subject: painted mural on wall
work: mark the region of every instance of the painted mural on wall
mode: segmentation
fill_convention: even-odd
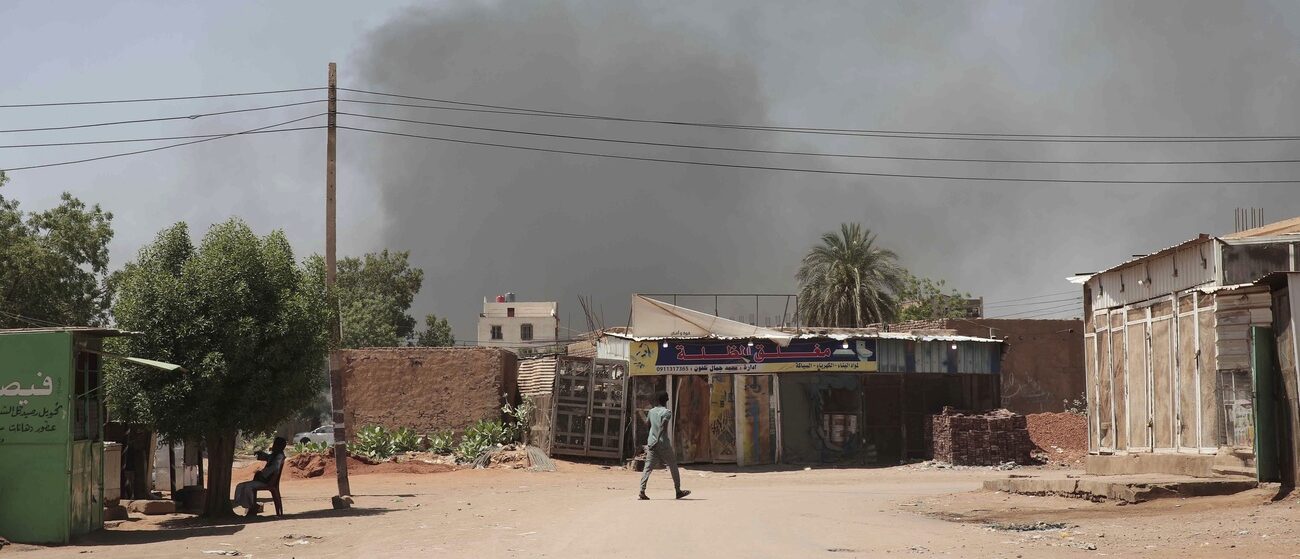
[[[679,462],[684,463],[707,462],[712,460],[711,450],[710,415],[710,390],[707,377],[694,375],[678,377],[674,393],[676,397],[674,418],[676,433],[675,443]]]
[[[736,461],[736,432],[734,398],[734,387],[732,375],[722,374],[709,375],[709,399],[710,403],[709,416],[710,452],[714,463],[730,463]]]
[[[812,371],[839,372],[873,372],[877,370],[876,340],[853,340],[845,342],[828,339],[795,340],[783,348],[773,342],[756,340],[751,344],[745,341],[658,341],[631,342],[630,347],[630,366],[632,375],[723,373],[760,373]]]
[[[775,462],[775,443],[773,429],[773,420],[772,377],[768,375],[745,375],[738,378],[737,404],[740,408],[741,423],[738,427],[737,449],[739,456],[738,465],[751,465],[770,464]]]

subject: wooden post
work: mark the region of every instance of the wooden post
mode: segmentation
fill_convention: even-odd
[[[328,326],[331,340],[328,361],[334,432],[334,456],[336,464],[338,495],[331,500],[335,509],[349,508],[351,504],[347,465],[346,427],[344,413],[345,397],[341,380],[340,357],[338,350],[341,340],[340,316],[335,315]],[[328,67],[328,94],[326,180],[326,285],[331,308],[336,314],[339,308],[334,291],[336,279],[336,112],[336,64],[331,62]]]

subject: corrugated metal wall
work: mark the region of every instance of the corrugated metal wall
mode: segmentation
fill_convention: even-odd
[[[536,358],[521,360],[518,365],[518,385],[520,394],[524,396],[533,396],[552,393],[557,361],[557,356],[544,356]]]
[[[1216,452],[1221,435],[1215,379],[1215,334],[1216,296],[1193,289],[1180,293],[1114,309],[1101,309],[1087,318],[1085,327],[1086,375],[1090,433],[1089,438],[1091,452]]]
[[[975,373],[992,374],[998,372],[1002,346],[996,343],[980,342],[918,341],[882,339],[877,341],[877,366],[879,372],[946,373]]]
[[[1211,283],[1217,279],[1215,253],[1218,240],[1210,238],[1194,242],[1190,242],[1169,253],[1094,276],[1087,282],[1094,298],[1093,309],[1112,308],[1148,300],[1186,289]]]

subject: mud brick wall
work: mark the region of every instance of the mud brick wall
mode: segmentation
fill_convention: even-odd
[[[448,430],[459,432],[481,419],[501,419],[501,405],[506,401],[517,402],[517,359],[512,352],[490,348],[412,348],[367,348],[342,351],[346,431],[349,440],[353,440],[356,431],[368,425],[380,425],[390,429],[409,427],[420,433]]]
[[[929,437],[933,459],[955,465],[990,466],[1010,462],[1025,464],[1031,463],[1031,452],[1036,448],[1028,435],[1025,416],[1006,414],[972,415],[955,414],[930,415]]]
[[[1023,414],[1065,411],[1065,400],[1080,399],[1085,391],[1083,324],[1081,320],[1013,319],[951,319],[944,322],[944,327],[956,330],[957,334],[984,337],[990,335],[1007,340],[1000,368],[1001,386],[1001,406],[1013,412]]]

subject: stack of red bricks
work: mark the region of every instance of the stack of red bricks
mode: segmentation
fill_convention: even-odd
[[[963,413],[945,406],[942,414],[930,416],[929,433],[933,459],[955,465],[990,466],[1013,462],[1020,464],[1031,464],[1031,453],[1035,448],[1029,436],[1024,416],[1000,409],[980,414]]]

